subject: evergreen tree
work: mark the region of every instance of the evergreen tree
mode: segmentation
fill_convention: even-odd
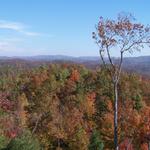
[[[89,150],[103,150],[104,146],[104,145],[101,139],[99,132],[95,130],[92,134],[91,138],[90,139]]]

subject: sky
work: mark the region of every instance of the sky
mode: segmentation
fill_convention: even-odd
[[[140,23],[146,24],[150,24],[150,10],[149,8],[150,4],[150,0],[0,0],[0,56],[22,56],[45,55],[57,55],[82,56],[98,56],[98,48],[94,42],[92,38],[92,32],[95,31],[95,26],[98,22],[100,16],[107,18],[115,18],[119,12],[129,12],[133,14]],[[150,48],[146,48],[141,52],[135,53],[134,56],[145,55],[150,55]],[[114,54],[116,56],[118,55],[115,51]]]

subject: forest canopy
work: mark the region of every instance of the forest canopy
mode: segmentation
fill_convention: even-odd
[[[68,64],[62,63],[64,64],[55,64],[42,66],[33,68],[9,67],[5,67],[5,69],[1,70],[0,81],[0,149],[10,149],[19,150],[21,145],[25,150],[39,149],[43,149],[47,150],[51,149],[76,150],[76,149],[83,150],[90,150],[113,149],[113,101],[112,83],[109,75],[104,68],[101,67],[94,71],[86,68],[82,65]],[[119,107],[119,131],[118,135],[119,139],[119,146],[121,150],[128,148],[133,149],[140,149],[145,150],[148,146],[150,135],[150,102],[149,104],[150,95],[148,91],[150,91],[150,82],[148,78],[131,73],[127,73],[124,71],[121,76],[121,80],[119,84]]]

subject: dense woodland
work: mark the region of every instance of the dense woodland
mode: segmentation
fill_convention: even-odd
[[[106,70],[101,67],[96,70],[90,70],[81,65],[62,63],[64,64],[58,64],[44,65],[37,67],[24,67],[18,64],[17,66],[1,66],[0,71],[0,149],[3,150],[76,150],[110,150],[114,149],[113,136],[113,90],[111,79]],[[148,150],[148,146],[150,142],[150,80],[146,77],[132,73],[127,73],[124,71],[122,73],[119,85],[119,126],[118,133],[120,150]]]

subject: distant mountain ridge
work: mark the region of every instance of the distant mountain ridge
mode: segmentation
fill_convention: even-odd
[[[98,67],[101,62],[100,57],[98,56],[83,56],[77,57],[61,55],[39,55],[37,56],[13,56],[15,57],[0,56],[0,63],[4,63],[2,64],[9,62],[9,63],[17,60],[18,61],[24,61],[25,63],[38,62],[39,64],[42,63],[64,62],[70,62],[79,64],[83,64],[87,67],[92,68],[96,68],[97,65]],[[138,57],[126,57],[125,56],[123,65],[124,69],[131,71],[134,71],[138,73],[143,74],[150,75],[150,56],[140,56]],[[117,61],[118,59],[117,57],[113,57],[114,61]]]
[[[101,58],[98,56],[77,56],[79,57],[64,55],[36,55],[34,56],[0,56],[0,59],[16,59],[31,60],[50,60],[48,61],[55,60],[84,60],[82,61],[87,60],[98,60]],[[143,59],[147,59],[146,60],[150,59],[150,56],[140,56],[136,57],[124,57],[124,59],[128,59],[128,60],[132,59],[137,60],[142,60],[143,62]],[[118,59],[118,57],[114,57],[112,58]]]
[[[84,56],[76,57],[64,55],[38,55],[36,56],[14,56],[10,57],[4,56],[0,56],[0,60],[11,59],[20,59],[24,60],[37,61],[44,61],[42,60],[47,61],[53,61],[60,60],[75,61],[79,61],[77,60],[85,61],[90,60],[94,61],[99,59],[99,57],[97,56]]]

